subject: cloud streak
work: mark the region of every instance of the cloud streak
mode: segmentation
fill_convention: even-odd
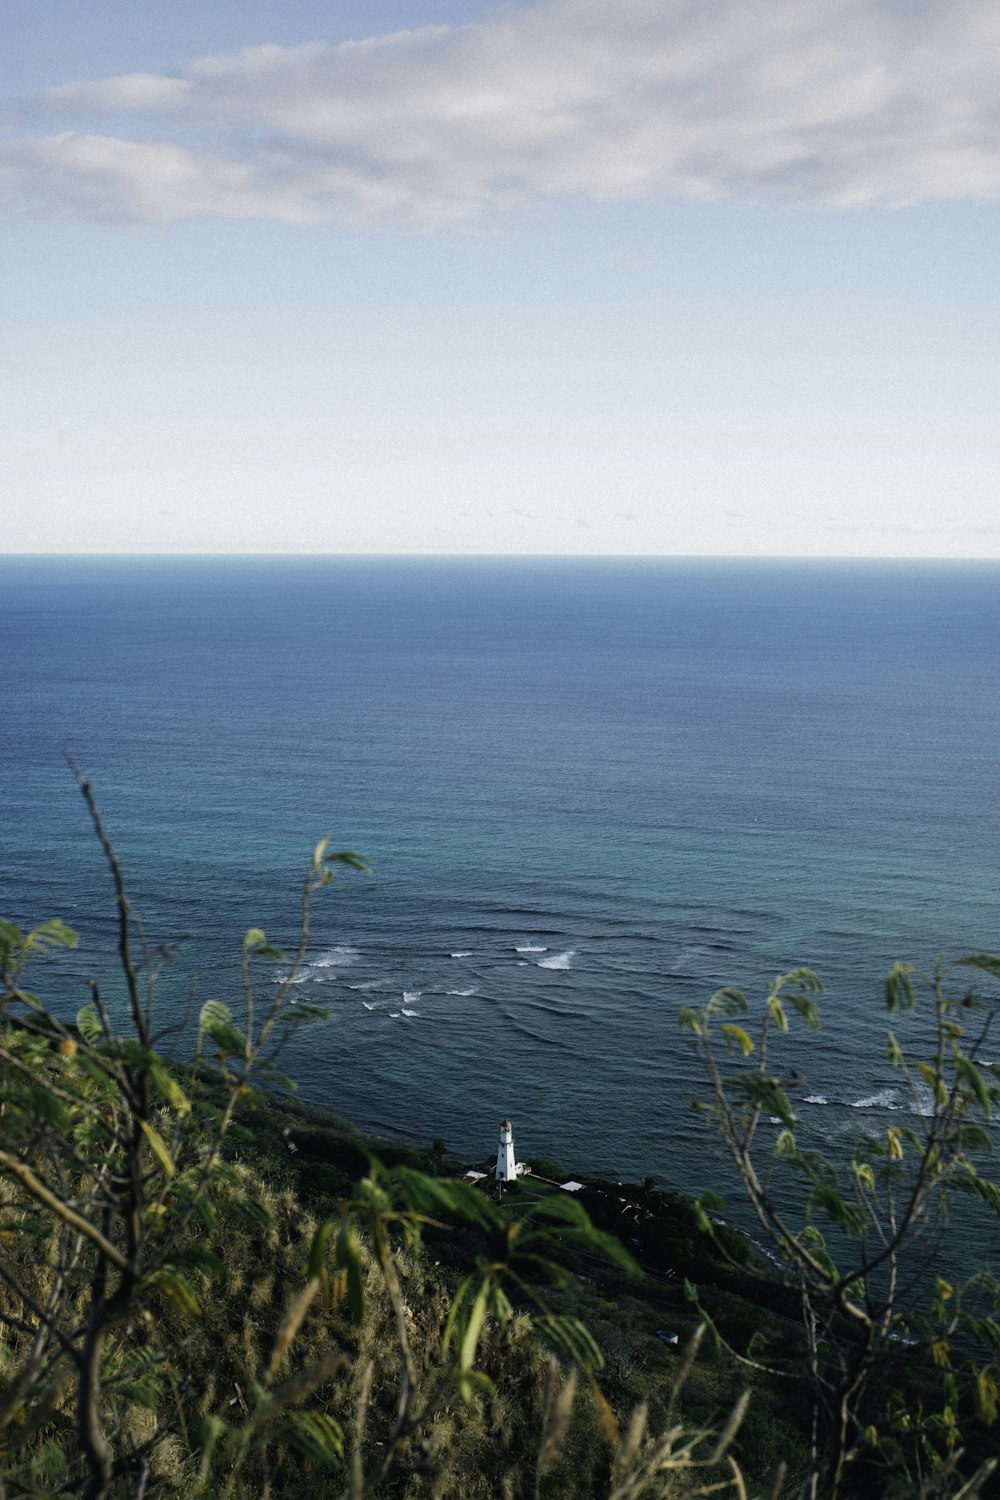
[[[963,197],[1000,198],[1000,11],[991,0],[954,0],[946,7],[923,0],[561,0],[533,0],[460,28],[433,27],[339,45],[267,46],[194,61],[182,77],[138,74],[53,88],[34,103],[32,129],[0,136],[0,196],[9,206],[38,213],[125,222],[175,221],[189,218],[394,221],[421,226],[474,225],[505,209],[560,197],[588,200],[751,197],[849,207]]]

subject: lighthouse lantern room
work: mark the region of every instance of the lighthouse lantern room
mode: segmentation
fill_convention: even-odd
[[[517,1175],[512,1134],[512,1126],[510,1120],[505,1118],[501,1123],[495,1176],[498,1183],[514,1181]]]

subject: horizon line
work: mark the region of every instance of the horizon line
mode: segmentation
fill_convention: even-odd
[[[773,563],[786,562],[809,563],[855,563],[1000,564],[1000,554],[963,555],[815,553],[758,553],[612,552],[600,553],[552,552],[437,552],[396,550],[372,551],[176,551],[90,551],[21,551],[0,553],[0,562],[40,560],[171,561],[282,561],[373,560],[531,562],[535,561],[592,562],[685,562]]]

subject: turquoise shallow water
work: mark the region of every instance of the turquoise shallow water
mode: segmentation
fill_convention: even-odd
[[[376,877],[322,897],[300,996],[330,1003],[333,1018],[300,1037],[285,1059],[306,1095],[369,1127],[445,1142],[468,1157],[489,1153],[503,1112],[515,1119],[518,1149],[613,1175],[654,1175],[662,1185],[693,1189],[718,1175],[709,1140],[689,1106],[698,1081],[676,1014],[725,981],[757,989],[773,973],[805,961],[827,982],[826,1023],[820,1037],[788,1058],[804,1077],[798,1110],[829,1138],[906,1109],[882,1063],[881,976],[891,960],[998,948],[1000,567],[993,565],[351,559],[201,560],[8,559],[0,563],[0,668],[5,704],[0,750],[2,907],[17,921],[61,913],[84,933],[81,952],[50,975],[68,1004],[79,1003],[82,976],[111,969],[110,888],[77,791],[59,755],[67,744],[93,782],[149,931],[158,941],[191,932],[160,997],[163,1021],[175,1022],[193,995],[236,998],[239,937],[253,923],[279,939],[294,932],[296,890],[311,847],[322,833],[373,858]]]

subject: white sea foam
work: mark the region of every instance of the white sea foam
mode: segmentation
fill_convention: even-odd
[[[401,1007],[401,1015],[408,1017],[419,1017],[419,1012],[411,1008]]]
[[[571,968],[571,962],[576,950],[569,950],[538,961],[538,967],[551,970],[567,970]]]
[[[276,976],[276,982],[297,985],[311,982],[323,983],[326,970],[346,968],[355,963],[359,955],[357,950],[346,945],[339,945],[306,961],[294,978],[289,979],[287,972]]]
[[[362,1003],[365,1009],[369,1011],[374,1011],[377,1007],[374,1002],[363,1001]]]
[[[463,998],[474,996],[477,992],[475,987],[462,990],[453,990],[445,992],[447,996],[451,996]]]
[[[390,1018],[399,1018],[401,1012],[389,1012]]]
[[[359,955],[357,950],[346,945],[339,945],[310,960],[308,967],[315,969],[347,967],[355,963]]]
[[[458,959],[473,956],[472,950],[460,950],[462,951],[451,952],[450,957],[454,959]]]
[[[819,1106],[828,1105],[830,1101],[824,1096],[818,1094],[815,1094],[804,1097],[803,1103]]]
[[[891,1088],[886,1088],[870,1096],[866,1096],[855,1101],[851,1101],[851,1107],[861,1109],[879,1108],[892,1110],[900,1108],[897,1091]]]
[[[933,1092],[921,1082],[917,1082],[917,1098],[911,1104],[912,1112],[921,1117],[929,1117],[934,1114],[935,1102]]]
[[[417,1001],[421,998],[420,992],[404,991],[402,995],[402,999],[403,1003],[413,1003]]]
[[[518,953],[543,953],[547,951],[547,947],[543,945],[529,945],[516,946],[514,951]]]
[[[353,991],[364,992],[380,989],[384,987],[384,981],[380,980],[372,980],[348,985],[347,987]]]

